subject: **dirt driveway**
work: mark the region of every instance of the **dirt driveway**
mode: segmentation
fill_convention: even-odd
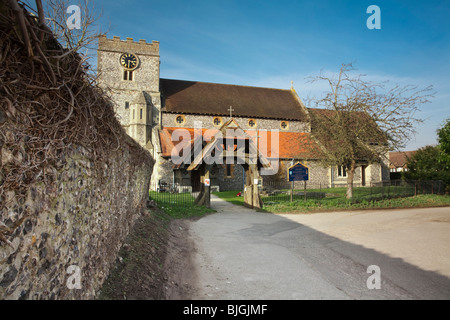
[[[166,295],[168,299],[389,299],[450,299],[450,208],[416,209],[380,211],[362,211],[323,213],[299,215],[278,215],[263,213],[227,203],[213,196],[212,205],[218,212],[194,221],[178,220],[173,223],[166,264],[168,279]],[[372,276],[379,276],[381,289],[370,289],[367,284],[373,280]],[[368,273],[368,266],[376,266],[380,272]]]

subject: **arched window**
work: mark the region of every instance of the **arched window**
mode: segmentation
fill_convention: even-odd
[[[234,164],[225,164],[224,169],[224,178],[234,178]]]

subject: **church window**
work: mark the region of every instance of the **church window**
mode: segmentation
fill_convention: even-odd
[[[234,165],[230,164],[226,164],[225,171],[225,178],[233,178],[233,173]]]
[[[283,130],[285,130],[289,129],[289,123],[286,121],[281,121],[280,126]]]
[[[248,126],[252,128],[256,127],[256,120],[252,119],[251,119],[249,120],[248,121]]]
[[[176,124],[179,125],[183,125],[185,122],[186,121],[184,115],[178,115],[175,119]]]
[[[343,166],[338,166],[338,177],[347,177],[347,175],[346,168]]]
[[[218,117],[215,117],[213,120],[214,127],[215,126],[220,126],[222,123],[222,118]]]
[[[124,70],[123,76],[123,80],[128,81],[132,81],[133,79],[133,71],[128,70]]]
[[[125,103],[125,109],[129,109],[129,103],[127,100]]]
[[[143,115],[143,110],[141,107],[140,112],[140,118],[142,121]]]

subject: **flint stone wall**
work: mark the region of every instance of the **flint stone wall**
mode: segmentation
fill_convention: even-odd
[[[9,190],[5,201],[12,201],[7,211],[1,212],[0,221],[9,226],[25,215],[26,217],[20,225],[7,239],[11,241],[12,247],[0,241],[0,299],[93,299],[109,273],[117,256],[118,251],[135,220],[146,210],[149,185],[153,164],[151,155],[125,134],[122,138],[122,147],[110,157],[94,164],[88,151],[79,146],[73,148],[61,157],[56,165],[46,168],[47,173],[52,173],[54,181],[40,182],[30,187],[24,201],[18,203],[14,198],[15,190]],[[8,165],[8,161],[17,161],[0,142],[0,153],[2,166]]]

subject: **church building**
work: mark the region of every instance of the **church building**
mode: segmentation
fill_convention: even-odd
[[[323,167],[319,162],[324,146],[318,143],[311,134],[311,127],[308,114],[321,110],[306,108],[292,86],[288,89],[279,89],[160,78],[160,66],[159,41],[148,43],[144,40],[135,41],[131,38],[122,41],[118,36],[110,40],[105,36],[99,39],[98,56],[99,84],[110,92],[116,108],[116,112],[127,133],[151,153],[156,161],[152,178],[152,187],[162,182],[184,186],[194,186],[200,179],[198,172],[194,170],[187,170],[189,164],[181,165],[173,162],[174,150],[179,150],[176,145],[182,142],[174,136],[174,132],[189,133],[192,142],[195,138],[195,131],[211,135],[206,139],[206,143],[216,131],[231,123],[252,137],[264,157],[276,164],[271,174],[261,175],[259,183],[263,185],[271,183],[285,183],[288,187],[287,168],[298,161],[309,168],[308,185],[315,188],[345,185],[347,177],[345,167]],[[244,169],[241,164],[224,162],[211,167],[210,182],[213,189],[222,190],[242,190],[245,178]],[[362,186],[389,180],[389,172],[387,163],[363,164],[357,168],[353,182]]]

